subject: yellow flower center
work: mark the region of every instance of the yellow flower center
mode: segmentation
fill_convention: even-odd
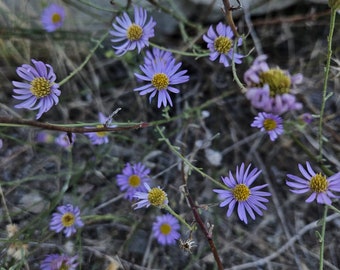
[[[249,197],[251,193],[250,194],[250,189],[244,184],[237,184],[233,190],[232,191],[234,198],[238,201],[246,201]]]
[[[259,75],[260,79],[260,84],[261,88],[265,83],[269,85],[270,92],[270,96],[273,97],[277,95],[281,95],[290,92],[291,81],[289,77],[285,75],[283,71],[279,69],[270,69],[267,71],[263,72]]]
[[[127,32],[127,38],[131,41],[135,41],[140,40],[143,34],[143,28],[136,24],[132,24],[128,27]]]
[[[227,37],[221,36],[220,36],[216,38],[214,42],[214,47],[216,51],[222,54],[227,54],[230,50],[231,49],[233,44],[232,45],[232,40]]]
[[[63,215],[61,220],[64,227],[68,227],[73,225],[75,222],[75,217],[73,213],[68,212],[64,214]]]
[[[52,22],[55,24],[60,22],[62,18],[61,18],[60,14],[56,13],[55,12],[52,16]]]
[[[103,131],[98,131],[100,132],[96,132],[96,135],[99,137],[103,137],[107,135],[107,132]],[[95,127],[99,128],[103,128],[105,126],[101,124],[102,125],[98,125]]]
[[[69,270],[69,265],[68,267],[64,261],[63,261],[59,269],[57,270]]]
[[[275,120],[268,118],[266,119],[265,119],[263,123],[263,127],[264,127],[266,131],[271,131],[277,128],[277,124]]]
[[[319,193],[324,192],[327,190],[328,186],[328,182],[326,177],[320,173],[319,173],[315,175],[311,178],[309,185],[310,189],[315,192]]]
[[[35,78],[31,81],[31,85],[30,90],[32,94],[38,98],[41,98],[47,96],[51,94],[51,87],[52,85],[49,80],[46,79],[42,77],[37,77],[39,78]]]
[[[158,188],[152,188],[148,193],[148,201],[149,201],[151,205],[156,206],[158,206],[157,207],[162,205],[165,203],[167,196],[165,192],[162,189]]]
[[[135,188],[139,186],[141,182],[141,180],[139,176],[134,174],[135,175],[131,175],[128,180],[130,186]]]
[[[165,223],[163,223],[160,227],[160,232],[164,235],[168,235],[171,231],[171,226],[169,224]]]
[[[151,81],[152,85],[158,90],[162,90],[167,88],[169,84],[169,79],[167,75],[163,73],[156,73],[153,77]]]

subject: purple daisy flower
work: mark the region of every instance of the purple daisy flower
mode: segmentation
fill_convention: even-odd
[[[83,134],[87,135],[93,145],[96,145],[105,144],[109,142],[108,136],[108,132],[103,131],[101,132],[93,132],[85,133]],[[105,115],[101,113],[98,113],[99,122],[102,124],[98,125],[97,124],[97,128],[102,128],[107,121],[107,117],[105,117]],[[114,126],[109,126],[112,127]]]
[[[70,204],[66,204],[68,205],[60,206],[57,208],[58,212],[54,213],[53,212],[52,218],[50,222],[50,229],[58,233],[64,230],[64,234],[68,237],[69,237],[76,232],[76,228],[79,228],[84,226],[84,224],[81,219],[80,215],[80,211],[78,207],[75,207]]]
[[[331,198],[340,198],[340,196],[333,195],[333,192],[340,192],[340,172],[337,173],[328,178],[320,173],[315,173],[311,166],[309,162],[306,162],[307,171],[301,164],[298,164],[298,168],[305,179],[291,174],[287,174],[287,177],[291,180],[287,180],[286,183],[289,187],[294,188],[289,191],[298,194],[311,193],[309,197],[305,200],[308,204],[316,199],[318,204],[326,204],[331,205]]]
[[[35,140],[39,143],[52,143],[54,139],[54,137],[49,133],[45,131],[41,131],[37,133]]]
[[[55,139],[55,143],[64,148],[70,148],[74,143],[76,136],[73,132],[71,135],[71,140],[73,141],[70,141],[68,134],[61,134],[56,138]]]
[[[132,165],[129,163],[127,163],[124,168],[122,172],[122,174],[118,174],[117,177],[117,183],[119,186],[121,191],[126,191],[126,192],[124,197],[131,201],[136,191],[142,192],[146,192],[147,191],[144,185],[144,183],[149,183],[150,179],[148,175],[150,173],[150,169],[146,168],[142,163],[139,163]]]
[[[22,66],[17,68],[16,72],[21,78],[28,81],[30,83],[25,83],[16,81],[12,81],[14,87],[13,92],[19,95],[13,95],[14,99],[23,100],[25,101],[15,106],[17,108],[25,108],[31,110],[40,109],[35,119],[39,119],[43,113],[47,112],[53,105],[58,103],[59,101],[58,97],[62,92],[58,89],[59,85],[55,82],[56,76],[53,70],[52,66],[43,63],[43,62],[32,59],[33,67],[27,64],[23,64]]]
[[[244,80],[247,84],[247,88],[246,96],[250,101],[253,107],[260,109],[266,112],[273,113],[279,115],[292,110],[298,110],[302,108],[302,104],[296,101],[295,95],[291,93],[293,88],[302,82],[303,78],[302,74],[298,74],[291,76],[289,73],[278,68],[270,68],[266,62],[267,56],[265,55],[259,55],[254,61],[251,67],[244,73]]]
[[[256,179],[261,172],[262,171],[255,168],[249,172],[251,165],[250,163],[246,170],[244,170],[244,163],[242,163],[240,167],[240,168],[236,167],[236,178],[232,174],[229,170],[229,177],[221,177],[224,184],[227,186],[228,190],[220,189],[213,189],[214,192],[219,194],[219,197],[222,201],[219,206],[222,207],[229,205],[227,213],[227,218],[231,215],[234,209],[236,204],[238,204],[237,210],[240,220],[247,224],[247,212],[254,221],[255,219],[255,215],[254,210],[257,214],[262,216],[262,209],[266,210],[268,208],[263,204],[269,200],[264,197],[272,195],[269,192],[259,191],[263,188],[267,186],[267,184],[250,188],[250,186]]]
[[[242,63],[242,59],[244,56],[233,51],[233,39],[234,35],[230,27],[220,22],[216,27],[216,33],[212,25],[209,28],[207,34],[203,36],[204,41],[207,42],[207,46],[210,51],[210,60],[215,61],[218,57],[220,63],[224,64],[225,67],[231,66],[228,60],[232,61],[233,56],[234,58],[234,63],[238,64]],[[239,38],[237,42],[237,46],[242,46],[242,38]]]
[[[166,215],[159,216],[155,219],[157,220],[153,223],[152,229],[153,233],[154,236],[161,245],[172,245],[176,243],[176,240],[180,238],[180,233],[178,232],[180,229],[180,225],[178,221],[175,217],[170,214],[164,214]]]
[[[53,32],[62,26],[65,18],[65,11],[63,7],[59,5],[53,3],[46,7],[43,11],[41,17],[41,22],[42,24],[44,29],[48,32]]]
[[[134,6],[134,22],[132,22],[130,18],[125,11],[122,16],[116,18],[116,24],[112,24],[114,30],[110,31],[110,33],[114,38],[110,40],[114,43],[119,45],[112,47],[116,49],[115,53],[120,56],[124,54],[128,51],[134,50],[137,46],[138,53],[140,53],[141,49],[149,45],[149,39],[154,36],[154,27],[156,24],[151,16],[149,21],[147,23],[147,14],[146,10],[141,7]]]
[[[47,255],[45,259],[41,262],[40,267],[41,270],[60,270],[62,269],[75,270],[78,265],[78,264],[77,260],[78,256],[75,256],[71,257],[64,254],[61,255],[57,254],[49,254],[51,255]]]
[[[138,209],[144,207],[148,208],[151,205],[158,207],[163,207],[163,206],[168,204],[168,200],[167,195],[160,187],[149,188],[151,187],[147,184],[149,183],[144,183],[144,185],[147,191],[145,192],[141,192],[139,191],[135,192],[133,197],[138,199],[140,201],[134,204],[134,209]]]
[[[259,128],[263,132],[267,132],[269,136],[271,141],[275,141],[278,137],[279,135],[283,134],[284,131],[283,126],[283,121],[281,117],[277,115],[269,113],[261,112],[255,118],[252,124],[251,123],[251,127],[255,127]]]
[[[154,47],[153,49],[152,47],[152,51],[147,51],[144,60],[144,65],[151,65],[157,63],[155,62],[160,62],[164,64],[165,65],[167,65],[167,63],[174,59],[173,55],[171,52],[162,50],[158,48]]]
[[[162,104],[165,108],[168,103],[171,107],[173,104],[171,98],[168,92],[169,91],[173,93],[179,93],[179,90],[171,85],[175,85],[187,82],[190,76],[184,75],[187,71],[187,70],[178,71],[182,64],[181,62],[176,64],[175,63],[176,60],[167,54],[161,52],[154,54],[153,61],[149,59],[153,59],[147,56],[147,62],[143,65],[140,66],[140,68],[144,73],[146,75],[142,75],[135,73],[135,75],[139,80],[150,82],[143,86],[134,89],[134,91],[139,91],[139,94],[142,95],[150,94],[149,99],[150,103],[157,93],[158,95],[158,101],[157,105],[159,109]],[[164,56],[160,58],[156,58],[158,54]]]

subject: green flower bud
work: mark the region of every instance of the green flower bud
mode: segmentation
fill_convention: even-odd
[[[330,8],[337,10],[340,10],[340,0],[328,0],[328,4]]]

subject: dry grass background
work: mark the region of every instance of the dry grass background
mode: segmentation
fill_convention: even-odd
[[[123,199],[115,181],[126,162],[143,162],[150,168],[154,184],[164,187],[168,193],[170,205],[190,223],[194,218],[179,189],[183,182],[180,169],[181,162],[159,138],[153,127],[111,134],[109,145],[92,146],[84,135],[78,135],[71,153],[57,147],[53,144],[40,144],[35,141],[38,129],[26,127],[18,128],[1,126],[0,134],[5,144],[0,151],[0,181],[12,220],[21,230],[18,238],[29,244],[28,269],[38,269],[39,263],[47,253],[65,252],[65,238],[50,232],[48,228],[49,219],[56,205],[69,202],[80,207],[83,216],[91,216],[80,234],[73,238],[74,250],[82,257],[81,269],[105,269],[111,260],[119,261],[124,269],[215,269],[214,261],[203,234],[198,229],[193,235],[197,246],[190,255],[176,246],[160,247],[151,236],[151,225],[155,217],[162,212],[158,209],[132,210],[131,203]],[[202,207],[201,214],[204,221],[214,225],[213,236],[225,269],[318,269],[319,244],[314,224],[322,215],[322,206],[304,203],[305,197],[291,194],[285,184],[286,173],[298,174],[297,165],[311,159],[288,134],[273,143],[249,127],[255,113],[234,82],[230,70],[205,58],[197,59],[178,56],[190,75],[190,81],[182,87],[181,94],[175,97],[175,105],[168,114],[175,119],[163,125],[170,141],[181,148],[181,152],[206,173],[218,180],[242,162],[251,163],[264,171],[259,181],[268,184],[272,197],[265,215],[246,225],[240,222],[236,214],[226,219],[226,209],[218,208],[218,201],[212,190],[213,184],[194,172],[189,176],[188,185],[191,195]],[[17,116],[33,120],[35,112],[13,109],[12,80],[19,80],[14,69],[33,58],[52,64],[59,81],[81,64],[101,34],[109,28],[114,15],[108,12],[100,12],[79,2],[70,0],[63,2],[68,11],[65,28],[53,34],[48,34],[41,30],[39,20],[41,1],[4,1],[0,3],[0,82],[0,115],[5,116]],[[98,111],[108,115],[116,108],[123,108],[113,119],[118,122],[150,122],[163,119],[162,112],[131,90],[137,85],[132,72],[138,71],[137,63],[142,61],[142,57],[131,54],[121,58],[114,58],[108,37],[83,70],[61,88],[60,104],[44,115],[40,121],[67,124],[83,122],[96,122]],[[297,97],[304,103],[304,111],[317,114],[320,107],[329,20],[328,7],[323,5],[301,3],[287,9],[251,18],[263,52],[269,55],[269,62],[294,73],[301,72],[306,77]],[[334,94],[327,103],[324,133],[328,140],[325,144],[326,161],[335,172],[340,170],[339,154],[340,150],[339,81],[340,35],[338,18],[334,38],[334,59],[329,88]],[[325,256],[325,269],[340,269],[340,220],[338,216],[327,224]],[[317,134],[318,122],[314,122],[304,130],[293,130],[292,134],[306,146],[313,155],[317,154]],[[163,46],[181,50],[185,46],[177,29],[166,36],[159,28],[154,41]],[[6,254],[9,243],[6,239],[5,227],[8,222],[3,206],[0,215],[1,267],[9,259]],[[222,165],[215,166],[206,158],[206,149],[196,147],[199,141],[205,141],[205,147],[222,153]],[[254,51],[237,70],[240,78],[256,55]],[[240,33],[248,33],[244,15],[235,20]],[[209,23],[190,18],[194,23],[207,27]],[[190,35],[198,37],[199,33],[187,27]],[[246,44],[249,49],[255,45],[249,37]],[[188,232],[182,227],[182,238],[189,237]],[[66,191],[62,189],[69,179],[70,184]],[[197,44],[205,48],[205,44],[199,38]],[[209,117],[203,117],[202,111],[209,112]],[[226,98],[217,98],[227,92]],[[211,100],[205,108],[200,106]],[[107,8],[113,8],[107,0]]]

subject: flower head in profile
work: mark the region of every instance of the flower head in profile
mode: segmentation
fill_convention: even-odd
[[[247,224],[248,223],[247,216],[248,213],[252,219],[255,220],[255,213],[262,216],[262,209],[265,210],[268,208],[263,204],[268,202],[267,196],[272,196],[269,192],[260,191],[268,185],[266,184],[258,186],[250,187],[256,179],[261,172],[261,171],[256,168],[253,169],[249,172],[251,165],[250,163],[246,170],[243,162],[240,167],[241,168],[236,167],[236,176],[235,178],[229,170],[229,177],[222,177],[223,182],[229,190],[219,189],[212,190],[219,195],[220,200],[222,200],[219,207],[223,207],[229,205],[227,213],[227,218],[231,215],[237,203],[237,210],[240,220]]]
[[[234,41],[233,40],[234,35],[230,27],[220,22],[216,27],[216,32],[213,27],[214,26],[210,26],[206,35],[203,36],[204,41],[207,42],[207,46],[210,51],[210,60],[215,61],[218,57],[220,63],[224,64],[225,68],[231,65],[229,61],[232,61],[233,57],[235,63],[238,64],[242,63],[242,59],[244,56],[235,52],[233,48]],[[237,46],[242,46],[242,38],[238,38],[237,42]]]
[[[124,168],[122,172],[122,174],[118,174],[117,177],[117,183],[119,186],[121,191],[125,191],[125,198],[126,198],[131,201],[132,200],[134,195],[137,191],[141,192],[145,192],[147,191],[144,185],[144,183],[149,183],[150,179],[148,175],[150,173],[150,169],[146,168],[142,163],[133,164],[127,163]]]
[[[62,26],[66,15],[64,8],[61,6],[53,3],[46,7],[42,13],[41,18],[41,22],[43,26],[44,29],[48,32],[53,32]]]
[[[144,185],[147,191],[145,192],[138,192],[140,191],[135,192],[134,196],[133,197],[138,199],[139,201],[133,205],[135,210],[144,207],[148,208],[150,205],[158,207],[163,207],[168,204],[168,200],[166,192],[165,192],[159,187],[149,188],[151,187],[147,184],[149,183],[144,183]]]
[[[166,53],[159,51],[153,51],[154,53],[152,58],[151,52],[146,58],[146,64],[139,66],[145,75],[135,73],[135,76],[139,79],[148,83],[143,86],[134,89],[134,91],[138,91],[140,95],[150,94],[149,99],[150,102],[158,94],[158,99],[157,106],[159,109],[162,105],[166,107],[168,103],[172,107],[173,105],[169,92],[175,93],[179,93],[179,89],[172,86],[187,82],[189,80],[189,76],[183,74],[187,74],[187,70],[178,71],[182,64],[181,62],[176,64],[175,59],[170,55]]]
[[[52,67],[48,64],[32,59],[33,66],[25,64],[17,68],[16,72],[20,77],[29,82],[22,82],[14,81],[12,82],[15,88],[13,90],[16,95],[12,95],[16,99],[24,101],[14,107],[19,108],[25,108],[30,110],[34,110],[39,109],[36,119],[40,118],[42,114],[50,110],[53,105],[58,103],[59,101],[58,97],[62,92],[58,89],[59,85],[55,83],[56,77]]]
[[[306,162],[307,171],[301,164],[297,164],[299,169],[304,178],[290,174],[287,174],[288,179],[285,183],[291,188],[291,192],[298,194],[306,193],[310,194],[306,201],[308,204],[316,199],[317,203],[330,205],[332,203],[331,198],[340,198],[340,197],[332,193],[335,192],[340,192],[340,172],[337,173],[328,178],[321,173],[315,173],[311,166],[309,162]]]
[[[154,27],[156,24],[151,17],[147,23],[147,14],[146,10],[141,7],[135,6],[134,9],[134,23],[125,11],[122,16],[116,18],[116,23],[112,24],[113,30],[109,33],[114,37],[111,40],[115,45],[112,47],[116,50],[115,53],[120,56],[124,54],[128,51],[133,50],[137,48],[139,53],[144,47],[149,45],[149,39],[154,36]]]
[[[56,138],[55,139],[55,143],[64,148],[70,148],[74,143],[76,136],[74,133],[70,134],[70,135],[63,133]]]
[[[144,65],[153,65],[158,62],[162,63],[165,65],[169,62],[174,59],[173,55],[171,52],[159,49],[160,48],[153,47],[152,50],[150,50],[146,51],[146,55],[144,59]]]
[[[40,265],[40,270],[75,270],[78,265],[77,258],[79,257],[75,256],[71,257],[64,254],[58,255],[60,254],[49,254],[51,255],[47,255]]]
[[[254,61],[251,67],[244,73],[244,80],[247,85],[247,89],[246,96],[250,101],[253,107],[263,110],[263,111],[280,115],[288,111],[294,110],[298,110],[302,108],[302,104],[296,101],[296,97],[292,92],[292,88],[301,83],[303,79],[302,73],[291,76],[287,71],[284,71],[279,68],[270,68],[266,62],[267,56],[265,55],[259,55]]]
[[[103,131],[99,132],[89,132],[84,134],[87,135],[93,145],[96,145],[105,144],[109,142],[108,136],[108,132]],[[98,113],[98,116],[100,124],[95,127],[99,128],[103,128],[107,121],[107,117],[105,117],[105,115],[101,113]],[[112,127],[114,126],[109,126]]]
[[[80,228],[80,227],[84,226],[84,224],[81,219],[80,214],[80,209],[70,204],[66,204],[68,205],[60,206],[57,208],[57,212],[53,213],[52,218],[50,222],[50,229],[58,233],[62,231],[63,231],[67,238],[68,237],[69,237],[76,232],[76,228]]]
[[[255,118],[252,124],[251,123],[251,127],[255,127],[260,128],[261,132],[266,132],[269,136],[271,141],[275,141],[284,131],[283,126],[283,121],[281,117],[277,115],[270,113],[260,112]]]
[[[152,228],[153,234],[154,236],[161,245],[171,245],[175,244],[177,239],[179,239],[180,235],[179,231],[180,229],[180,225],[177,219],[173,216],[169,214],[164,214],[166,215],[159,216],[157,217],[155,222],[153,224]]]

